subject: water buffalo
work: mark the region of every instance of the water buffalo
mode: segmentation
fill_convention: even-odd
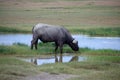
[[[31,42],[31,49],[33,49],[33,45],[35,45],[35,49],[37,49],[38,39],[40,39],[43,43],[48,42],[55,42],[55,54],[59,46],[60,48],[60,52],[62,55],[62,49],[64,44],[68,44],[72,49],[72,50],[77,51],[79,50],[78,43],[79,42],[75,40],[71,35],[68,30],[61,26],[57,26],[45,24],[38,23],[40,24],[35,25],[32,30],[33,36],[33,40]]]

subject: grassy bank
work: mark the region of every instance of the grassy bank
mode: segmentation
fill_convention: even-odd
[[[62,73],[66,74],[70,74],[75,75],[77,76],[68,80],[101,80],[99,79],[106,80],[106,79],[113,80],[119,80],[120,76],[119,77],[120,72],[120,70],[119,72],[120,67],[119,63],[111,62],[111,60],[109,61],[103,60],[105,61],[103,61],[96,59],[98,58],[94,59],[94,61],[90,59],[86,61],[81,62],[77,62],[65,63],[47,64],[41,66],[37,66],[32,64],[21,61],[12,56],[0,56],[0,65],[1,63],[0,70],[0,79],[3,80],[19,80],[23,79],[23,80],[28,76],[32,76],[37,75],[42,73],[40,72],[46,72],[51,74],[52,75],[58,75]]]
[[[47,54],[45,55],[50,54],[54,54],[54,47],[55,49],[54,43],[39,43],[38,48],[38,50],[33,49],[32,51],[30,48],[31,47],[24,44],[18,43],[16,43],[11,46],[8,46],[0,45],[0,54],[3,55],[40,55],[44,54],[42,55]],[[77,53],[81,55],[109,55],[116,56],[120,56],[120,51],[118,50],[112,50],[108,49],[107,51],[107,49],[103,50],[105,49],[101,50],[103,49],[99,50],[94,50],[87,48],[80,48],[78,52]],[[68,45],[64,45],[63,50],[64,53],[72,53],[70,54],[75,53],[72,49],[71,51],[71,49]],[[59,54],[59,50],[58,48],[58,52]]]
[[[112,36],[116,37],[120,37],[120,27],[110,28],[96,28],[84,29],[76,28],[72,27],[74,28],[69,27],[65,27],[71,32],[69,33],[76,34],[80,34],[94,36],[109,36],[109,37],[111,36],[114,37]],[[32,33],[32,29],[25,30],[21,29],[17,28],[19,29],[15,28],[3,27],[0,27],[0,33],[3,33],[1,34],[6,33]]]
[[[75,34],[86,34],[92,36],[115,36],[120,37],[120,27],[115,27],[117,28],[98,28],[84,29],[74,29],[76,28],[69,29],[68,27],[68,30],[71,30],[69,31]]]
[[[32,33],[32,31],[28,31],[15,28],[5,27],[0,27],[0,33]]]
[[[109,62],[102,61],[98,61],[90,62],[92,61],[87,61],[85,62],[78,62],[62,64],[50,64],[42,65],[40,68],[40,70],[48,72],[52,74],[55,74],[64,73],[77,75],[80,77],[73,78],[68,80],[100,80],[100,79],[104,80],[108,79],[111,80],[115,79],[113,80],[119,80],[120,76],[119,78],[120,70],[119,72],[120,66],[119,64],[117,64]]]
[[[113,80],[119,80],[120,76],[119,78],[120,70],[119,72],[120,66],[120,51],[112,50],[93,50],[86,48],[80,49],[77,54],[82,56],[86,56],[87,58],[88,59],[82,62],[78,62],[62,63],[50,64],[46,64],[39,66],[34,65],[34,64],[21,61],[18,59],[17,58],[18,56],[25,57],[42,57],[44,54],[44,56],[53,55],[50,53],[53,53],[54,45],[53,43],[47,44],[38,44],[40,45],[38,50],[30,50],[30,46],[29,48],[28,46],[23,44],[18,43],[11,46],[0,46],[0,80],[19,80],[23,79],[28,76],[33,76],[39,74],[41,74],[41,72],[46,72],[51,74],[52,75],[67,74],[76,75],[76,77],[69,79],[72,80],[101,80],[99,79],[106,80],[106,79]],[[76,54],[75,53],[71,51],[71,49],[66,46],[65,45],[64,51],[71,53],[73,53],[72,55]],[[52,47],[49,46],[53,45],[52,46]]]
[[[46,1],[40,0],[24,0],[18,1],[20,0],[11,1],[7,0],[5,1],[1,1],[0,6],[0,32],[3,33],[31,33],[32,26],[38,23],[45,23],[55,25],[61,25],[66,27],[70,32],[78,34],[79,33],[84,34],[88,34],[94,36],[120,36],[119,30],[120,30],[120,8],[119,1],[117,0],[112,0],[108,1],[108,0],[103,1],[93,0],[84,0],[86,1],[80,0],[60,0],[62,1],[56,0],[50,0],[52,1],[44,0]]]
[[[24,77],[31,75],[36,75],[36,74],[41,72],[39,71],[38,71],[37,67],[35,65],[24,62],[17,59],[12,56],[0,56],[0,80],[24,80]]]

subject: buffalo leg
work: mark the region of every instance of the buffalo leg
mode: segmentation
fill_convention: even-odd
[[[63,45],[60,45],[60,57],[59,62],[62,62],[63,61],[62,56],[63,49]]]
[[[37,38],[33,38],[33,40],[31,42],[31,49],[33,49],[33,45],[37,46],[38,39]]]
[[[38,38],[35,43],[35,49],[37,50]]]
[[[55,46],[55,62],[58,62],[57,53],[57,51],[58,47],[56,43]]]
[[[31,49],[33,49],[33,44],[34,46],[33,41],[33,39],[31,42]]]

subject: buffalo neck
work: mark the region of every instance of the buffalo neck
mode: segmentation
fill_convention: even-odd
[[[72,42],[74,39],[71,35],[68,35],[66,39],[68,39],[66,41],[68,44]]]

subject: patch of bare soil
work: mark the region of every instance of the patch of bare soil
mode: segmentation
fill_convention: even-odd
[[[66,80],[73,77],[77,77],[77,75],[63,74],[52,74],[44,72],[41,73],[36,75],[30,76],[25,77],[23,80]]]

